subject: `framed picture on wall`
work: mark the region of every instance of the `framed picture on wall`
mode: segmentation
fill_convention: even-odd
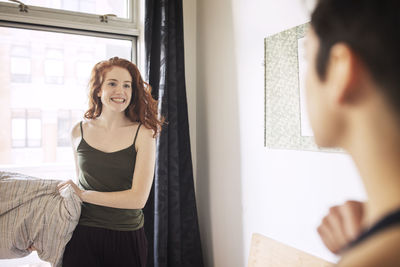
[[[308,118],[304,86],[305,72],[307,65],[304,54],[304,44],[306,31],[310,24],[307,23],[270,36],[264,39],[265,49],[265,110],[264,145],[269,148],[274,149],[308,150],[313,151],[342,152],[340,149],[322,149],[318,147],[314,141],[313,134]]]

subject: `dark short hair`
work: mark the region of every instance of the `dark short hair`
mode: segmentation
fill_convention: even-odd
[[[325,79],[330,50],[333,45],[340,42],[346,43],[360,59],[368,69],[377,85],[382,88],[384,94],[400,112],[400,0],[319,0],[311,16],[311,23],[312,27],[319,39],[320,45],[316,61],[316,70],[321,80]]]

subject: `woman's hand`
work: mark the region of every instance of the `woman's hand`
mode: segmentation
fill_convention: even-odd
[[[71,180],[67,180],[69,181],[62,182],[57,185],[57,188],[59,192],[60,192],[66,188],[70,185],[74,190],[75,192],[82,201],[82,197],[84,190],[82,190]]]
[[[32,244],[28,249],[29,252],[36,251],[37,250]]]
[[[348,201],[345,203],[338,206],[331,207],[328,214],[323,219],[320,226],[318,228],[318,232],[325,246],[333,253],[338,254],[352,241],[356,239],[363,229],[364,209],[364,203],[357,201]]]

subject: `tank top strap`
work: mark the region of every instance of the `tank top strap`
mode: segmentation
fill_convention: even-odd
[[[363,241],[376,233],[393,226],[398,226],[400,223],[400,209],[398,209],[393,212],[387,215],[376,223],[371,227],[360,234],[358,238],[350,243],[346,249],[348,249],[354,247],[359,244]]]
[[[135,145],[138,133],[140,128],[142,124],[143,123],[140,123],[137,129],[134,140],[133,145],[135,148]]]
[[[81,128],[81,137],[83,140],[83,135],[82,124],[82,120],[80,124],[79,122],[79,124]]]

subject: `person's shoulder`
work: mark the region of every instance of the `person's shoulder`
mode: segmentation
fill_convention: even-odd
[[[349,251],[343,257],[337,266],[344,267],[361,267],[396,266],[400,266],[400,226],[396,226],[387,229],[372,236],[368,239],[359,245]]]
[[[86,128],[93,123],[89,120],[83,120],[78,122],[72,127],[71,132],[71,138],[73,139],[80,138],[81,136],[81,126],[82,128]]]
[[[140,127],[138,134],[138,138],[139,136],[140,135],[141,135],[143,139],[144,138],[154,139],[154,130],[150,128],[148,128],[142,124]]]
[[[155,143],[154,130],[150,128],[148,128],[144,125],[142,124],[139,129],[137,133],[137,137],[135,146],[137,151],[140,147],[147,148],[151,147]]]
[[[81,133],[80,126],[81,122],[76,123],[72,128],[71,131],[71,139],[75,139],[79,137],[80,137]]]

